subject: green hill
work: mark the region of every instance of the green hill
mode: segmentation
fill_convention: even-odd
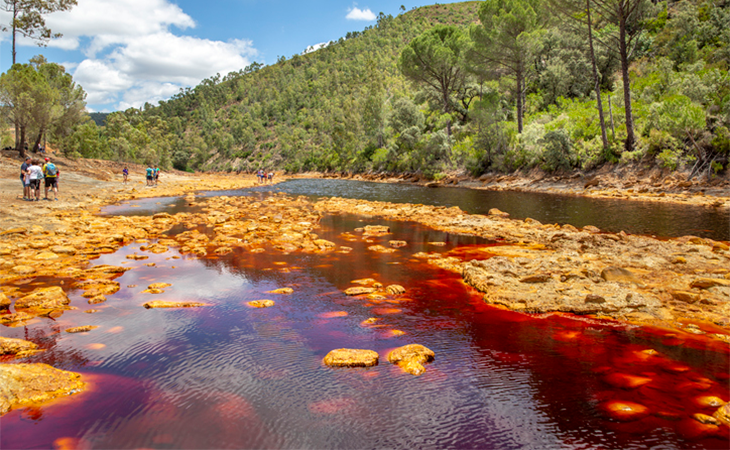
[[[236,73],[212,77],[160,104],[109,115],[102,129],[89,122],[78,129],[66,148],[85,156],[154,162],[184,170],[229,170],[283,169],[293,172],[310,170],[419,172],[435,178],[452,171],[478,173],[539,167],[549,171],[575,168],[590,169],[605,163],[643,160],[674,169],[699,163],[704,170],[724,170],[730,150],[730,79],[728,75],[730,5],[727,0],[706,1],[698,0],[642,4],[643,17],[632,26],[631,85],[637,145],[624,149],[626,135],[619,59],[611,43],[618,30],[610,18],[595,14],[596,57],[606,119],[613,127],[608,131],[609,147],[602,146],[585,29],[549,4],[531,0],[539,14],[521,97],[524,108],[524,129],[519,133],[516,124],[514,77],[499,67],[472,71],[453,98],[451,111],[441,107],[434,89],[407,81],[397,64],[402,51],[417,37],[439,25],[456,26],[463,31],[464,55],[469,45],[468,26],[480,23],[478,11],[483,1],[421,7],[394,17],[381,14],[375,26],[352,32],[321,50],[281,59],[275,64],[263,67],[255,63]]]

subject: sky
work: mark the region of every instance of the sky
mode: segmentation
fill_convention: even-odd
[[[48,61],[62,64],[87,93],[87,109],[91,112],[112,112],[168,99],[182,88],[195,86],[205,78],[242,69],[252,62],[274,64],[279,56],[290,57],[320,43],[335,41],[350,31],[361,31],[366,27],[375,24],[379,13],[398,15],[402,4],[407,10],[436,2],[416,0],[362,0],[358,1],[316,0],[302,1],[262,0],[77,0],[78,5],[69,11],[53,13],[46,16],[46,24],[54,33],[61,32],[63,37],[49,41],[47,47],[38,47],[34,42],[20,39],[16,47],[18,63],[27,63],[32,56],[43,54]],[[12,63],[11,36],[8,32],[0,34],[0,70],[7,71]],[[0,20],[5,25],[10,22],[10,15],[2,10]]]

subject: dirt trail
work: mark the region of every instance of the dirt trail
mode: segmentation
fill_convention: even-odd
[[[59,169],[59,201],[44,201],[44,186],[41,187],[41,201],[31,202],[22,200],[22,187],[19,177],[21,160],[12,152],[3,152],[0,162],[0,231],[17,227],[39,227],[44,230],[53,230],[59,223],[52,217],[54,212],[61,211],[93,209],[127,199],[183,195],[192,191],[204,189],[234,189],[253,186],[256,180],[254,175],[239,175],[193,174],[177,171],[162,171],[158,186],[152,187],[146,186],[145,167],[135,164],[127,164],[130,174],[128,182],[123,184],[122,170],[125,164],[112,161],[83,159],[79,160],[71,160],[58,156],[51,156]],[[41,159],[44,155],[30,155]]]

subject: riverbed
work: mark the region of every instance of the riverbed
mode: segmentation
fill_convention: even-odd
[[[230,251],[215,252],[213,242],[227,223],[220,214],[245,216],[268,228],[310,207],[268,193],[290,189],[283,185],[246,192],[207,193],[196,197],[137,199],[105,210],[108,216],[88,220],[88,228],[121,233],[118,223],[105,225],[104,218],[122,214],[150,216],[161,212],[192,215],[162,234],[127,242],[116,251],[99,253],[92,264],[124,267],[127,271],[114,278],[121,288],[101,304],[90,304],[70,278],[19,278],[13,284],[23,293],[62,280],[74,309],[57,316],[36,318],[22,326],[2,329],[2,336],[31,339],[46,351],[27,359],[82,373],[89,381],[90,389],[52,403],[9,412],[0,423],[0,448],[61,447],[126,448],[369,448],[378,447],[539,448],[727,448],[728,428],[702,425],[691,414],[713,414],[708,398],[730,399],[730,353],[727,344],[705,335],[562,313],[525,314],[487,305],[478,291],[465,285],[459,275],[431,264],[419,254],[472,259],[500,241],[440,231],[420,224],[352,214],[320,214],[314,232],[326,245],[310,253],[268,244],[230,245]],[[385,359],[391,349],[413,343],[425,345],[437,355],[421,376],[413,376]],[[380,356],[379,365],[367,368],[329,368],[321,361],[330,350],[343,347],[375,350]],[[159,241],[179,239],[184,232],[209,243],[205,255],[183,251],[181,245],[166,245],[165,251],[151,251]],[[347,296],[345,289],[363,284],[401,285],[406,291],[399,295]],[[242,212],[233,213],[225,201],[212,208],[207,201],[223,194],[253,196]],[[207,306],[181,309],[144,309],[141,304],[150,300],[199,301]],[[366,236],[361,229],[369,225],[389,226],[388,234]],[[276,305],[263,309],[249,307],[248,301],[271,298]],[[70,334],[63,330],[80,324],[100,327],[86,333]],[[160,293],[143,292],[159,281],[171,284]],[[427,203],[411,194],[403,201]],[[265,214],[251,202],[272,207]],[[634,409],[635,414],[617,415],[622,408]],[[292,294],[270,293],[288,286]],[[667,235],[655,229],[645,234]],[[509,205],[502,209],[519,216]],[[220,224],[205,218],[221,217]],[[372,251],[376,246],[393,251]]]

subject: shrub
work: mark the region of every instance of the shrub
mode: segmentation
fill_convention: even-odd
[[[565,130],[548,131],[540,142],[544,147],[541,168],[549,173],[560,169],[570,169],[573,165],[571,159],[571,151],[572,143],[568,134]]]

